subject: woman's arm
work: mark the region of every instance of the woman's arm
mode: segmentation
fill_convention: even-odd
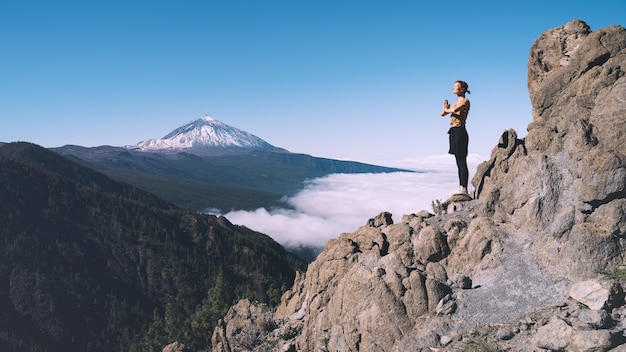
[[[442,116],[452,113],[453,114],[458,111],[463,109],[468,103],[468,99],[462,99],[451,106],[447,104],[447,100],[444,100],[444,107],[442,112]]]
[[[446,110],[450,110],[450,106],[448,100],[446,99],[444,99],[443,104],[443,109],[441,113],[441,116],[444,116],[450,113],[454,111],[448,111]]]

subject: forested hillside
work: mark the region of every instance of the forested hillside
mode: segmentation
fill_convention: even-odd
[[[190,347],[208,345],[215,322],[235,300],[246,297],[273,305],[277,303],[284,288],[292,284],[296,270],[304,268],[305,264],[267,236],[230,223],[227,219],[187,211],[135,187],[119,182],[43,148],[29,143],[11,143],[0,146],[0,310],[0,351],[158,351],[171,340],[183,341]]]

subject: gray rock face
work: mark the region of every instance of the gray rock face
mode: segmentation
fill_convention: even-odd
[[[478,198],[484,200],[484,211],[491,214],[498,221],[510,222],[518,228],[529,232],[541,245],[537,252],[537,260],[549,267],[558,275],[574,279],[591,275],[595,269],[623,263],[622,238],[626,230],[626,148],[622,147],[626,136],[626,32],[623,27],[614,26],[592,32],[584,22],[575,20],[561,27],[546,31],[532,44],[528,66],[528,84],[533,110],[533,120],[528,127],[528,133],[524,140],[518,139],[515,130],[505,131],[492,153],[491,159],[480,166],[472,182],[478,191]]]
[[[600,277],[596,269],[623,269],[626,228],[626,148],[621,147],[626,133],[626,29],[616,26],[591,31],[585,23],[576,20],[541,34],[530,50],[528,86],[533,106],[533,120],[524,139],[519,139],[515,130],[504,131],[489,160],[481,164],[472,182],[476,190],[474,198],[448,199],[432,214],[423,210],[403,216],[401,222],[393,223],[390,214],[383,212],[355,231],[329,241],[317,260],[296,277],[293,287],[285,293],[270,322],[263,320],[263,327],[255,326],[257,307],[247,302],[233,307],[214,334],[213,351],[425,351],[438,350],[461,351],[497,350],[516,351],[606,351],[626,344],[626,309],[623,290],[624,279]],[[255,346],[236,343],[252,332],[258,342]]]

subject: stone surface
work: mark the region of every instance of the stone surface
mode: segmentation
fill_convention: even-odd
[[[623,120],[626,115],[626,80],[625,71],[626,33],[623,27],[617,26],[591,31],[584,22],[576,20],[557,28],[546,31],[532,44],[528,66],[528,84],[533,110],[533,120],[528,127],[528,134],[522,141],[513,130],[504,131],[489,160],[481,164],[472,182],[477,191],[477,197],[483,200],[483,211],[492,214],[493,220],[508,222],[535,235],[542,246],[539,259],[563,276],[575,277],[590,276],[595,269],[618,264],[622,259],[622,242],[618,240],[624,233],[626,201],[626,149],[620,147],[626,133]]]
[[[577,282],[573,284],[569,292],[569,296],[577,301],[593,310],[599,310],[610,306],[615,297],[618,293],[614,282],[606,280],[587,280],[585,281]]]
[[[555,317],[547,324],[538,329],[533,339],[534,346],[540,348],[552,351],[562,351],[569,347],[574,329],[561,319]]]

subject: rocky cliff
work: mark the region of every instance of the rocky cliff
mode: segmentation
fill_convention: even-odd
[[[533,118],[526,137],[520,140],[514,130],[504,131],[489,160],[481,164],[472,182],[476,190],[473,199],[454,197],[434,206],[433,215],[428,210],[406,215],[394,224],[389,213],[383,212],[352,233],[346,233],[328,242],[323,252],[295,280],[292,289],[285,293],[276,312],[244,300],[234,305],[213,333],[213,351],[558,351],[626,351],[626,308],[623,295],[626,224],[626,149],[622,147],[626,132],[626,30],[619,25],[591,31],[585,22],[576,20],[542,34],[531,47],[528,68],[528,86],[533,108]]]

